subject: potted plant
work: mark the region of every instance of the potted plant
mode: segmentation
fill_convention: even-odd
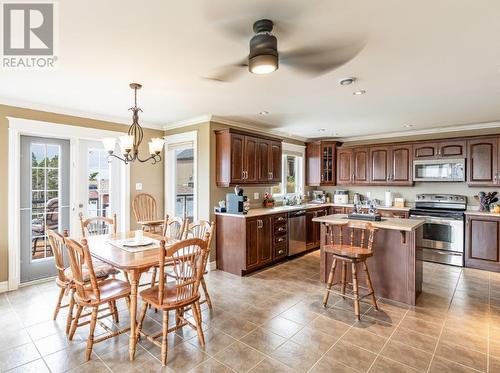
[[[264,195],[263,206],[267,208],[272,207],[274,207],[275,203],[274,199],[271,194],[266,192]]]

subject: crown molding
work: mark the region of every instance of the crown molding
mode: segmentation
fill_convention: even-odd
[[[274,135],[280,137],[306,142],[309,138],[301,136],[287,133],[279,130],[263,128],[257,125],[223,118],[213,115],[211,121],[221,124],[224,124],[230,126],[250,130],[254,130],[266,134]]]
[[[195,117],[184,120],[174,122],[164,125],[162,129],[166,131],[169,130],[200,124],[209,122],[211,121],[213,116],[211,115],[203,115]]]
[[[500,128],[500,121],[493,121],[495,122],[477,123],[467,124],[454,126],[440,127],[427,129],[407,131],[402,131],[386,133],[382,133],[367,135],[347,137],[339,137],[334,139],[342,142],[346,142],[370,140],[377,140],[401,137],[408,137],[422,135],[435,134],[453,132],[459,132],[475,130],[487,129]]]
[[[59,115],[65,115],[75,117],[102,121],[130,126],[131,122],[131,118],[120,117],[102,114],[98,114],[82,111],[62,108],[60,107],[36,103],[26,101],[0,97],[0,105],[3,105],[46,112]],[[144,128],[160,130],[163,129],[162,125],[145,122],[141,121],[141,126]]]

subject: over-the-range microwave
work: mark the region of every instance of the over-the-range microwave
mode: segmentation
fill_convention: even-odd
[[[447,182],[445,181],[456,182],[465,181],[465,161],[464,157],[459,159],[440,159],[418,160],[413,160],[413,181],[440,181]]]

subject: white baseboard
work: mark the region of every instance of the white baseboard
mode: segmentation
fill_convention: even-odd
[[[217,269],[216,266],[216,261],[213,261],[209,263],[209,271],[213,271]]]
[[[6,292],[10,290],[9,289],[8,281],[2,281],[4,282],[0,282],[0,293]]]

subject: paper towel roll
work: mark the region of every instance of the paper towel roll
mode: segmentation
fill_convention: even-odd
[[[390,191],[386,191],[385,194],[385,207],[392,207],[393,203],[393,193]]]

